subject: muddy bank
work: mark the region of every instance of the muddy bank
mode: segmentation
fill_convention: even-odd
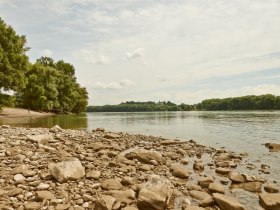
[[[135,210],[139,209],[148,210],[174,209],[178,210],[205,209],[237,210],[248,209],[280,209],[280,202],[279,186],[276,180],[272,180],[269,175],[269,167],[262,164],[256,165],[246,158],[246,154],[238,154],[222,149],[217,149],[199,144],[192,140],[181,141],[150,136],[108,132],[103,129],[98,129],[93,131],[65,130],[57,126],[50,129],[44,128],[13,128],[3,125],[0,129],[0,209],[83,209],[106,210],[116,209]]]
[[[0,110],[0,118],[20,117],[35,117],[46,116],[53,115],[53,113],[47,112],[39,112],[31,110],[20,108],[2,108],[4,109]]]

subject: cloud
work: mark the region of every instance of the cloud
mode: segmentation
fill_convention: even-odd
[[[87,63],[94,64],[104,64],[109,62],[109,59],[102,54],[103,53],[99,53],[89,50],[85,49],[81,49],[78,53],[75,54],[82,60],[86,61]]]
[[[137,49],[132,50],[134,51],[128,52],[126,53],[126,57],[129,59],[139,58],[144,56],[145,54],[145,49],[141,48],[137,48]]]
[[[49,49],[44,49],[43,52],[43,56],[47,57],[51,57],[53,54],[53,52]]]
[[[123,80],[116,82],[97,82],[93,85],[93,89],[96,90],[120,90],[127,87],[134,85],[134,82],[130,81],[132,80],[127,79],[123,79]]]

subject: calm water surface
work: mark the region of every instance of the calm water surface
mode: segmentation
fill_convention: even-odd
[[[99,127],[103,127],[108,130],[115,131],[123,131],[131,133],[137,133],[189,140],[193,139],[200,143],[212,146],[217,148],[224,147],[229,150],[237,152],[245,152],[249,153],[252,160],[260,161],[269,165],[273,165],[272,173],[276,178],[280,176],[280,153],[269,153],[267,149],[262,144],[269,142],[273,142],[280,143],[280,111],[218,111],[216,112],[165,112],[111,113],[91,113],[80,115],[56,116],[52,116],[36,118],[12,118],[0,119],[0,124],[8,124],[16,126],[39,127],[51,127],[56,124],[60,125],[62,128],[81,129],[86,129],[90,130]]]

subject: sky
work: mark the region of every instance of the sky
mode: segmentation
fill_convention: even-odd
[[[89,91],[89,105],[116,104],[127,101],[171,101],[178,104],[182,103],[193,104],[207,98],[220,98],[247,95],[257,95],[269,93],[280,96],[280,0],[274,0],[131,0],[0,0],[0,17],[19,34],[27,36],[27,46],[32,47],[28,53],[31,62],[42,56],[49,56],[56,60],[63,60],[74,65],[78,82]]]

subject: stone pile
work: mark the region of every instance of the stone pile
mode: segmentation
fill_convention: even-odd
[[[198,144],[194,140],[186,141],[171,140],[150,136],[107,132],[102,127],[93,131],[71,130],[66,130],[56,126],[50,129],[44,128],[15,128],[5,125],[0,128],[0,209],[34,210],[38,209],[57,210],[82,210],[86,209],[101,210],[162,210],[166,209],[187,210],[246,210],[257,209],[280,210],[280,200],[279,187],[277,183],[266,179],[269,175],[252,164],[247,162],[243,155]],[[247,174],[251,171],[259,176]],[[263,166],[266,173],[269,168]]]

